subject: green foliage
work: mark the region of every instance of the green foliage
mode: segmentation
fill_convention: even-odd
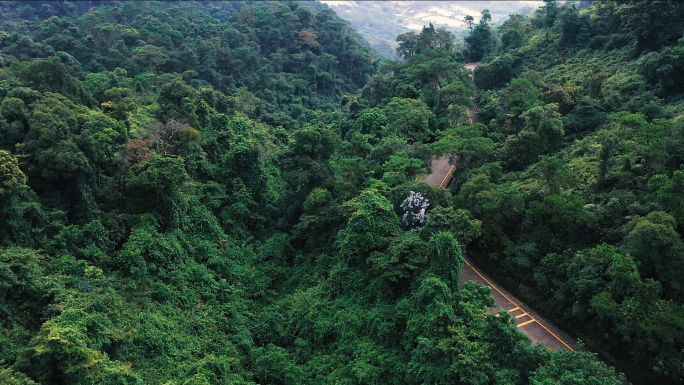
[[[185,258],[185,252],[174,235],[170,234],[163,235],[159,233],[159,226],[152,214],[145,214],[140,219],[140,223],[132,230],[127,242],[115,260],[120,267],[122,271],[140,281],[146,280],[149,274],[162,277],[168,277],[170,267]]]
[[[399,219],[394,213],[391,203],[374,188],[370,188],[362,191],[358,197],[348,203],[353,210],[347,225],[341,245],[343,254],[355,259],[359,258],[363,259],[374,251],[384,249],[389,245],[390,237],[399,230]]]
[[[132,59],[141,63],[141,64],[149,66],[152,72],[156,72],[155,68],[162,65],[166,63],[167,59],[164,54],[163,50],[159,47],[152,45],[145,45],[147,46],[137,47],[131,51]]]
[[[557,149],[562,144],[564,136],[563,123],[561,119],[561,115],[557,112],[557,105],[553,105],[540,106],[534,107],[520,115],[525,121],[525,126],[521,131],[514,135],[509,136],[503,146],[501,155],[510,170],[519,170],[531,164],[536,160],[537,156],[550,153]]]
[[[18,160],[7,151],[0,151],[0,196],[5,199],[10,196],[21,192],[25,185],[27,180],[25,176],[18,166]]]
[[[7,317],[7,322],[13,322],[22,321],[17,326],[22,324],[32,327],[39,325],[39,319],[35,319],[38,315],[36,307],[45,305],[43,296],[46,292],[46,283],[43,278],[45,267],[45,257],[34,250],[19,248],[5,248],[0,255],[0,265],[2,277],[2,284],[0,293],[2,300],[2,311]],[[22,314],[23,309],[33,310]]]
[[[523,41],[523,37],[519,30],[514,28],[510,28],[503,33],[501,37],[501,44],[503,50],[510,49],[514,49],[518,48],[522,45]]]
[[[474,80],[479,89],[487,90],[502,87],[513,78],[515,73],[513,67],[516,59],[510,54],[503,54],[505,55],[498,56],[489,63],[484,63],[477,67],[474,72]]]
[[[673,172],[671,178],[664,174],[658,174],[651,177],[648,182],[648,187],[654,192],[647,197],[654,199],[660,203],[676,218],[678,223],[684,222],[684,198],[681,193],[684,193],[684,166],[680,166],[681,169]]]
[[[490,139],[484,136],[484,125],[479,124],[477,125],[459,126],[443,131],[437,133],[439,140],[432,145],[436,154],[452,153],[455,157],[459,173],[466,173],[471,169],[479,166],[487,161],[494,151],[494,142]]]
[[[568,114],[568,124],[563,128],[569,133],[577,133],[582,134],[594,131],[598,127],[602,125],[606,120],[606,115],[599,103],[590,99],[586,99],[579,102]]]
[[[61,94],[68,97],[73,101],[88,105],[90,101],[86,99],[85,91],[80,81],[73,76],[73,70],[65,66],[61,61],[59,57],[54,56],[43,60],[31,63],[16,61],[12,64],[12,71],[18,78],[27,83],[30,87],[40,91],[47,91]]]
[[[95,382],[102,383],[136,384],[141,382],[139,375],[132,372],[130,366],[110,359],[101,350],[104,345],[115,344],[126,338],[125,332],[118,323],[122,317],[122,301],[114,293],[112,289],[97,289],[89,293],[87,301],[75,299],[62,304],[65,308],[59,315],[42,325],[39,333],[31,342],[28,348],[17,364],[42,382],[48,381],[55,377],[65,376],[73,383],[82,384]],[[80,305],[84,308],[69,309]]]
[[[626,229],[625,248],[640,264],[639,271],[644,278],[657,278],[665,287],[670,296],[678,296],[683,287],[682,274],[684,267],[684,244],[679,234],[675,231],[676,225],[675,219],[667,213],[661,212],[652,212],[642,218],[638,217],[628,224]]]
[[[425,242],[420,239],[414,232],[405,232],[394,239],[385,252],[373,253],[367,260],[370,270],[384,280],[383,285],[389,285],[395,293],[402,293],[409,289],[413,279],[420,270],[425,268],[428,248]]]
[[[545,154],[553,151],[562,143],[564,135],[563,126],[561,116],[557,111],[558,107],[554,104],[542,106],[531,108],[520,116],[525,119],[525,129],[536,133],[539,137],[540,141],[539,145],[542,153]]]
[[[491,28],[488,23],[491,22],[491,15],[488,9],[482,10],[482,16],[479,23],[470,31],[469,35],[464,38],[465,42],[468,44],[467,55],[468,61],[472,61],[475,62],[480,61],[489,53],[494,50],[494,39]]]
[[[610,385],[617,385],[625,382],[624,375],[616,378],[613,370],[601,362],[596,360],[596,356],[589,353],[581,353],[571,354],[565,351],[561,351],[550,360],[547,364],[536,370],[531,378],[531,384],[537,385],[554,384],[568,385],[573,384]]]
[[[481,232],[481,221],[477,220],[471,220],[468,210],[438,207],[433,208],[429,213],[429,218],[427,224],[421,229],[420,234],[424,239],[431,239],[433,235],[444,232],[450,233],[464,248],[472,241],[478,238]]]
[[[547,187],[547,191],[551,194],[559,194],[562,188],[571,188],[576,182],[574,176],[569,169],[566,162],[554,156],[542,156],[539,157],[539,161],[536,165],[537,168],[541,173]]]
[[[388,186],[393,187],[412,179],[417,175],[427,170],[423,167],[424,163],[421,159],[413,158],[409,158],[407,152],[400,152],[394,155],[391,155],[389,160],[382,165],[383,171],[384,171],[382,179]]]
[[[458,290],[460,275],[460,271],[463,265],[463,259],[461,247],[451,233],[443,232],[438,232],[430,237],[428,244],[428,258],[430,265],[429,270],[443,281],[453,291]]]
[[[309,195],[303,205],[305,213],[310,214],[314,213],[321,208],[324,207],[332,201],[332,196],[329,191],[321,188],[315,188]]]
[[[3,384],[12,385],[33,385],[37,383],[33,381],[28,377],[24,374],[20,372],[13,371],[12,369],[0,369],[0,380]]]
[[[33,243],[31,237],[32,225],[39,222],[41,214],[39,206],[35,204],[35,196],[27,185],[27,178],[20,168],[16,157],[4,150],[0,150],[0,211],[2,215],[0,221],[0,233],[3,244],[11,244],[15,242],[20,245],[29,246]]]
[[[680,25],[668,17],[632,36],[636,4],[599,4],[579,12],[571,5],[548,4],[528,19],[516,14],[496,29],[487,10],[466,40],[466,54],[450,32],[432,26],[397,36],[399,61],[375,62],[375,56],[348,24],[322,4],[291,2],[29,2],[0,4],[0,58],[0,325],[0,382],[23,384],[162,384],[325,383],[358,384],[613,383],[610,371],[589,355],[531,346],[508,313],[488,314],[495,301],[486,286],[459,282],[466,252],[478,251],[504,275],[503,284],[533,289],[541,310],[590,335],[593,342],[675,381],[681,377],[682,322],[678,168],[684,161],[677,72],[679,51],[672,33],[659,30]],[[436,153],[453,153],[457,177],[450,190],[418,182]],[[419,232],[401,230],[401,204],[412,190],[429,199],[427,222]],[[460,58],[485,61],[474,72],[475,85]],[[482,124],[468,124],[477,100]],[[633,62],[628,57],[642,48],[649,51]],[[668,4],[674,16],[681,7]]]
[[[159,112],[159,118],[163,121],[184,119],[189,123],[194,124],[196,120],[194,113],[194,107],[193,100],[197,92],[194,88],[190,86],[178,77],[176,77],[162,84],[157,101],[161,108]]]
[[[514,117],[519,117],[525,112],[540,105],[540,91],[527,79],[518,77],[514,79],[507,85],[505,95],[505,107],[510,115]]]
[[[378,108],[374,108],[370,109],[364,110],[356,122],[358,129],[361,133],[366,134],[377,137],[382,133],[382,130],[386,124],[387,125],[388,121],[387,117],[383,111]]]
[[[386,127],[384,136],[396,136],[407,139],[409,143],[418,142],[426,142],[432,132],[435,122],[435,115],[429,111],[426,105],[418,100],[395,98],[385,107],[388,122]]]
[[[676,3],[655,3],[650,6],[632,1],[624,2],[564,3],[549,1],[528,18],[515,14],[492,32],[501,41],[474,71],[480,121],[486,124],[477,138],[491,140],[495,151],[483,162],[463,171],[453,186],[455,209],[466,209],[483,224],[475,247],[491,264],[500,279],[539,299],[540,310],[558,318],[567,327],[590,336],[590,344],[634,364],[652,383],[681,382],[677,367],[683,360],[672,344],[681,326],[680,294],[681,226],[679,183],[681,176],[681,91],[679,75],[681,41],[669,31],[682,27],[678,16],[684,8]],[[536,370],[549,378],[529,378],[534,383],[603,383],[602,369],[583,364],[578,355],[576,373],[581,379],[551,371],[563,370],[556,364]],[[587,371],[596,371],[597,378],[584,377]],[[636,325],[652,315],[653,322]]]
[[[128,182],[126,188],[130,195],[129,203],[130,209],[136,212],[145,212],[151,209],[153,211],[167,216],[171,214],[169,211],[178,201],[181,197],[182,190],[188,177],[185,172],[183,160],[178,158],[169,158],[155,157],[149,161],[139,164],[133,171],[133,176]]]
[[[430,121],[429,131],[434,130],[435,126],[446,127],[468,121],[466,110],[472,106],[473,84],[469,73],[462,64],[454,60],[454,36],[444,29],[436,29],[431,24],[418,33],[410,32],[398,36],[397,54],[405,58],[405,62],[386,62],[379,69],[379,74],[369,79],[361,94],[370,107],[388,105],[385,109],[389,122],[389,134],[396,134],[398,129],[408,130],[408,127],[391,127],[394,123],[392,114],[397,118],[396,108],[411,109],[421,108],[418,103],[405,100],[401,101],[396,99],[420,99],[435,116],[426,118]],[[425,124],[417,121],[425,120],[425,112],[413,111],[415,123],[402,118],[404,126],[424,126]],[[430,131],[427,136],[417,133],[405,133],[416,141],[427,141]],[[417,131],[425,131],[424,127]]]

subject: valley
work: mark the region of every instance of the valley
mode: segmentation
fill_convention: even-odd
[[[411,30],[419,32],[425,26],[431,23],[436,27],[445,28],[458,36],[466,34],[470,25],[464,20],[465,16],[473,16],[473,23],[478,23],[483,9],[490,9],[493,23],[501,23],[507,18],[509,14],[520,13],[528,14],[543,5],[542,1],[391,1],[349,1],[326,0],[321,2],[328,5],[333,9],[343,18],[350,21],[353,27],[360,33],[377,49],[385,56],[394,58],[393,49],[397,47],[393,37],[397,35]]]

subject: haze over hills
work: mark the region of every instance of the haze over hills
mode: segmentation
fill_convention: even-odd
[[[411,30],[418,31],[431,22],[436,28],[443,27],[458,36],[464,35],[468,30],[468,23],[463,19],[467,15],[474,17],[473,23],[479,22],[482,10],[489,9],[492,16],[492,23],[498,24],[504,21],[510,14],[519,13],[529,14],[545,3],[541,1],[351,1],[325,0],[321,2],[330,6],[341,17],[349,21],[354,28],[378,50],[381,55],[388,58],[396,58],[394,51],[397,45],[394,39],[397,35]]]

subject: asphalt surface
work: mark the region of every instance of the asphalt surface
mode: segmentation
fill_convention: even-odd
[[[455,167],[455,160],[451,154],[445,154],[441,157],[433,160],[430,169],[431,167],[432,172],[424,177],[424,181],[430,185],[446,187],[453,177],[453,170]]]
[[[534,345],[541,343],[551,350],[555,351],[563,349],[576,350],[576,344],[572,338],[547,320],[546,320],[504,289],[500,287],[476,265],[472,259],[466,256],[465,261],[466,262],[461,271],[461,283],[472,281],[479,283],[492,288],[491,293],[495,300],[496,306],[488,309],[488,313],[497,314],[501,308],[509,312],[516,321],[519,330],[529,338]]]

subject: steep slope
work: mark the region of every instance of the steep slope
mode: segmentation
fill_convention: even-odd
[[[331,10],[292,2],[7,2],[1,3],[0,156],[0,382],[16,384],[386,384],[543,384],[569,378],[576,382],[614,385],[622,382],[611,369],[586,352],[553,351],[531,344],[506,312],[490,318],[485,311],[495,303],[488,288],[474,283],[459,286],[464,246],[479,237],[483,223],[455,206],[449,190],[412,182],[427,166],[435,150],[460,151],[464,165],[480,162],[478,150],[494,148],[481,126],[466,125],[474,86],[462,63],[455,60],[454,35],[431,27],[399,38],[403,62],[389,62],[375,74],[374,57],[355,32]]]
[[[293,126],[306,110],[332,109],[340,95],[362,87],[368,75],[374,71],[374,56],[352,29],[329,9],[321,9],[316,16],[311,9],[292,3],[288,6],[256,2],[254,7],[243,7],[244,3],[228,2],[223,4],[176,2],[166,4],[126,2],[46,2],[42,3],[4,2],[0,6],[4,16],[4,36],[0,50],[4,62],[58,56],[81,77],[89,73],[100,73],[121,68],[132,78],[148,73],[179,73],[196,88],[209,87],[230,95],[245,86],[260,99],[258,115],[272,125]],[[140,87],[149,86],[141,81]],[[106,101],[99,97],[98,104]],[[109,4],[119,4],[112,9]]]
[[[485,60],[474,72],[483,135],[494,142],[494,149],[475,150],[480,162],[459,165],[453,190],[458,208],[467,209],[482,222],[482,235],[474,248],[489,258],[489,268],[514,291],[581,336],[586,341],[632,372],[634,381],[682,383],[684,309],[681,299],[684,253],[680,207],[684,197],[677,191],[683,159],[681,151],[683,104],[684,41],[681,35],[684,8],[679,2],[596,2],[590,7],[579,10],[576,4],[549,3],[530,18],[515,14],[492,35],[500,40],[498,46],[472,39],[468,50],[484,54]]]

